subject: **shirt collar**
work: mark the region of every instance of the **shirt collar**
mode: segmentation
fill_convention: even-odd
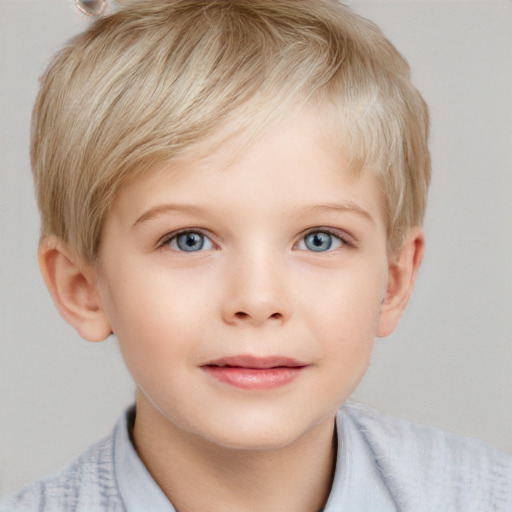
[[[374,455],[354,421],[342,407],[336,417],[337,448],[336,467],[331,491],[323,512],[338,512],[342,510],[356,510],[360,512],[391,512],[396,510],[389,492],[382,481]],[[115,469],[119,490],[127,511],[132,512],[150,511],[155,512],[177,512],[156,483],[137,454],[131,439],[131,433],[135,416],[135,407],[133,406],[121,417],[115,430],[114,439]]]
[[[329,497],[323,512],[337,512],[344,510],[363,512],[396,512],[396,508],[387,488],[382,480],[376,459],[364,436],[344,405],[339,411],[336,420],[338,440],[338,449],[334,479]]]
[[[144,511],[159,512],[176,512],[174,508],[160,488],[156,483],[139,457],[130,438],[135,416],[135,407],[133,406],[120,418],[115,431],[115,446],[114,450],[116,476],[120,493],[127,512],[140,512]]]

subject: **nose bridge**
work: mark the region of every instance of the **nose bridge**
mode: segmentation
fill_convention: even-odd
[[[258,245],[242,252],[235,260],[230,262],[227,270],[228,280],[223,307],[223,317],[229,324],[242,324],[261,325],[270,321],[286,321],[290,314],[290,300],[284,256],[274,249]]]

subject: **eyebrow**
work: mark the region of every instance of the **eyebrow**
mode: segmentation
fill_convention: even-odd
[[[315,213],[328,212],[353,213],[363,217],[374,223],[376,221],[369,211],[357,203],[352,201],[345,201],[338,203],[330,203],[315,205],[301,210],[299,217],[305,217]]]
[[[141,216],[137,218],[132,227],[135,228],[136,226],[153,219],[163,214],[170,213],[187,213],[195,215],[207,215],[207,210],[203,208],[194,205],[182,204],[162,204],[154,207],[144,212]]]
[[[297,217],[303,218],[316,213],[328,212],[349,213],[354,213],[363,217],[372,222],[375,222],[373,216],[364,208],[358,204],[352,201],[344,201],[340,203],[329,203],[310,206],[301,209]],[[186,213],[194,215],[208,215],[208,211],[204,208],[193,205],[185,204],[162,204],[151,208],[142,214],[134,223],[132,228],[151,220],[163,214],[172,213]]]

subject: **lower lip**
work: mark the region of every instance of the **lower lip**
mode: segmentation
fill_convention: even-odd
[[[286,367],[264,368],[227,367],[213,366],[203,366],[202,369],[212,377],[221,382],[239,388],[249,390],[263,390],[279,388],[291,382],[296,379],[305,367]]]

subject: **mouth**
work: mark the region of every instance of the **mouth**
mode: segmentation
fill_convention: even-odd
[[[284,386],[290,383],[300,375],[308,365],[300,361],[291,358],[279,356],[261,357],[242,355],[223,358],[207,363],[200,368],[211,377],[216,380],[225,384],[239,388],[249,390],[260,390],[273,389]]]

